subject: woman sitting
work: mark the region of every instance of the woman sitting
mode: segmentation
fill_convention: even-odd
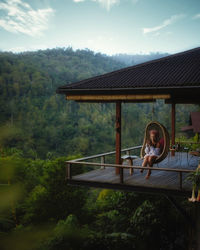
[[[161,151],[161,146],[159,140],[159,132],[156,130],[150,130],[149,135],[150,138],[149,139],[147,142],[145,150],[145,154],[144,159],[142,166],[143,167],[147,167],[147,164],[149,167],[153,167],[153,165],[158,156],[160,155]],[[150,179],[149,178],[151,174],[151,170],[148,170],[146,177],[146,179]],[[143,173],[143,169],[142,168],[140,172]]]

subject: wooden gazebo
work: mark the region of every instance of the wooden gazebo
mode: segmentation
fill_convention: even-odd
[[[198,158],[194,159],[193,167],[189,168],[186,162],[186,153],[182,153],[176,154],[172,149],[172,155],[153,168],[154,175],[147,182],[139,174],[137,169],[141,169],[141,159],[136,159],[131,167],[135,171],[132,176],[128,175],[127,165],[123,165],[121,159],[121,152],[125,152],[128,154],[133,150],[140,148],[140,146],[121,150],[121,102],[130,102],[134,103],[141,102],[152,102],[158,99],[164,99],[166,104],[171,104],[171,146],[175,145],[175,110],[176,104],[200,104],[200,47],[194,49],[130,67],[125,68],[109,73],[59,87],[57,93],[65,95],[67,100],[72,100],[80,102],[112,102],[116,103],[116,150],[112,152],[104,153],[98,155],[86,157],[67,162],[67,181],[71,184],[126,190],[135,190],[143,192],[151,192],[189,196],[192,188],[190,184],[183,182],[187,173],[194,171],[198,164]],[[100,169],[96,169],[78,176],[72,176],[71,168],[74,165],[100,166]],[[108,164],[105,161],[105,156],[115,154],[115,164]],[[89,160],[101,158],[100,163],[94,163]],[[182,163],[177,165],[179,158],[182,158]],[[112,167],[117,168],[114,172]]]

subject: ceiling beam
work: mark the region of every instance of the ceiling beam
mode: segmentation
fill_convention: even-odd
[[[140,100],[144,101],[160,99],[170,99],[172,95],[168,94],[148,94],[144,95],[138,94],[128,94],[126,95],[66,95],[66,99],[68,100],[83,101],[109,101],[142,101]]]

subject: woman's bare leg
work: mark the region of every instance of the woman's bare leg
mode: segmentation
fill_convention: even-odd
[[[153,167],[153,165],[157,157],[158,156],[149,156],[148,161],[149,167]],[[151,174],[151,170],[148,170],[147,174],[145,178],[148,179],[149,179],[149,178]]]
[[[145,167],[147,166],[149,159],[148,161],[149,156],[146,156],[144,159],[143,164],[142,162],[142,167],[146,168]],[[143,173],[144,169],[142,169],[141,168],[140,172]]]

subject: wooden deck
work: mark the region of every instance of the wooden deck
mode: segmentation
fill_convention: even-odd
[[[179,172],[162,171],[156,170],[152,170],[152,174],[148,180],[145,179],[146,171],[141,174],[139,169],[134,169],[133,175],[129,175],[129,169],[124,169],[124,181],[122,185],[120,182],[120,176],[115,174],[115,169],[111,167],[106,167],[103,169],[99,168],[79,175],[74,176],[68,181],[70,184],[81,185],[96,187],[126,190],[143,192],[158,193],[165,193],[166,195],[170,194],[187,196],[191,194],[192,187],[191,183],[186,180],[188,173],[182,173],[182,179],[181,188],[180,185]],[[179,152],[173,157],[169,155],[165,160],[158,164],[155,164],[154,168],[186,169],[191,170],[196,170],[198,163],[198,158],[187,154],[186,152],[182,153]],[[134,166],[141,166],[143,160],[139,159],[135,159],[133,163]]]

